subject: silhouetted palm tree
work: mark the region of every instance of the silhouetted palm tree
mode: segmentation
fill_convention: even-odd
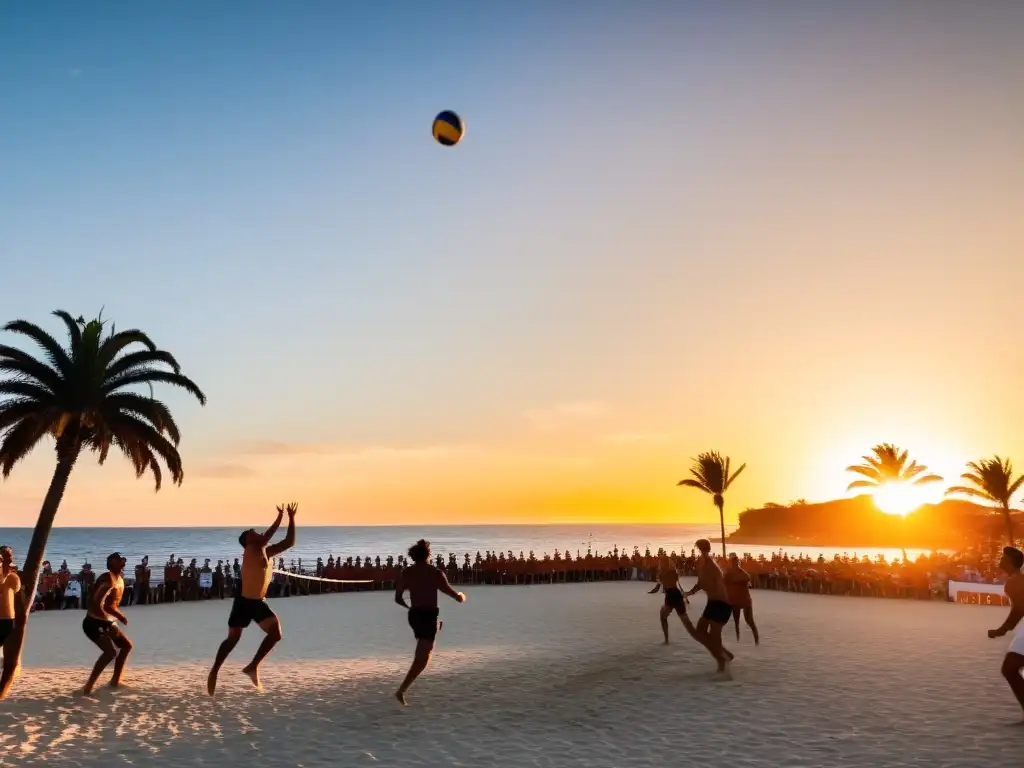
[[[699,454],[695,459],[690,471],[693,477],[682,480],[677,485],[700,489],[712,496],[714,504],[719,511],[723,557],[726,553],[724,521],[724,495],[735,480],[745,468],[745,464],[741,465],[734,473],[730,474],[730,458],[721,456],[716,450]]]
[[[1014,535],[1011,514],[1011,500],[1024,484],[1024,474],[1013,479],[1013,468],[1010,459],[1002,459],[997,455],[990,459],[982,459],[977,462],[970,462],[966,465],[969,471],[962,474],[961,479],[970,482],[971,486],[955,486],[947,489],[946,495],[960,494],[998,504],[1003,515],[1009,545],[1014,546]]]
[[[856,488],[876,488],[888,483],[909,483],[915,485],[921,485],[943,481],[942,477],[933,473],[923,474],[929,471],[927,467],[912,460],[908,461],[908,451],[900,449],[893,444],[883,443],[874,447],[871,455],[862,457],[865,464],[848,466],[846,471],[861,475],[862,479],[855,480],[848,485],[847,492]]]
[[[162,481],[161,461],[166,466],[174,483],[180,485],[183,478],[182,461],[177,449],[181,436],[168,406],[152,397],[152,384],[166,383],[185,390],[205,405],[206,397],[193,381],[180,373],[180,366],[170,353],[159,350],[141,330],[107,331],[101,317],[89,322],[60,310],[52,313],[64,322],[69,339],[66,348],[40,326],[21,319],[9,322],[2,329],[25,336],[42,350],[38,357],[12,346],[0,345],[0,459],[0,472],[4,477],[48,435],[55,439],[56,467],[42,506],[28,549],[22,574],[25,606],[31,606],[48,537],[74,465],[84,448],[96,452],[102,465],[113,445],[131,461],[138,478],[151,471],[158,491]],[[18,623],[16,650],[20,656],[26,621]],[[149,386],[148,397],[130,390],[138,385]],[[135,344],[143,349],[128,351]]]

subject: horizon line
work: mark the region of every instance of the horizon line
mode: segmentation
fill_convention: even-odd
[[[719,520],[702,522],[684,522],[676,523],[659,521],[653,522],[557,522],[531,523],[434,523],[422,525],[405,523],[383,524],[305,524],[301,528],[422,528],[455,527],[475,528],[488,527],[546,527],[561,526],[568,527],[629,526],[633,525],[656,526],[719,526]],[[84,530],[97,529],[120,530],[213,530],[239,528],[245,524],[228,525],[205,526],[173,525],[149,525],[141,526],[119,525],[77,525],[53,526],[52,530]],[[0,526],[0,530],[18,530],[33,531],[35,526]],[[736,523],[727,523],[727,525],[736,525]]]

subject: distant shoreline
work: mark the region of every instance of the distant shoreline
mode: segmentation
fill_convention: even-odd
[[[740,538],[727,537],[726,545],[741,546],[745,545],[756,546],[776,546],[780,548],[791,547],[818,547],[832,549],[842,548],[847,549],[894,549],[935,550],[952,551],[949,547],[933,542],[928,543],[914,542],[862,542],[855,544],[847,542],[824,539],[793,536],[787,536],[783,534],[774,534],[770,536],[759,537],[746,535]],[[720,537],[716,542],[722,543]]]

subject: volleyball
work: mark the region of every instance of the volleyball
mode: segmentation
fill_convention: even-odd
[[[456,113],[446,110],[439,113],[434,119],[432,129],[434,139],[443,146],[454,146],[460,141],[464,133],[464,125],[462,120]]]

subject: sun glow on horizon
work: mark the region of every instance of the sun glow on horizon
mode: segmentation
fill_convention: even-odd
[[[887,514],[905,517],[926,503],[932,500],[930,489],[908,483],[886,483],[876,488],[872,493],[873,500],[878,509]]]

